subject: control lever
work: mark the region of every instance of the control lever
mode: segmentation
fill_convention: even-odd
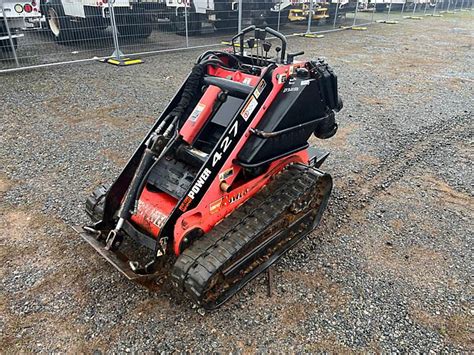
[[[261,66],[261,63],[259,55],[259,41],[260,43],[260,44],[265,41],[266,37],[266,33],[267,34],[265,29],[256,28],[255,31],[255,38],[257,41],[257,49],[256,47],[257,53],[257,61]],[[263,48],[261,49],[262,51],[261,56],[263,60]]]
[[[270,51],[272,44],[270,42],[264,41],[262,44],[263,49],[265,52],[265,61],[267,60],[268,56],[268,52]]]
[[[287,58],[287,63],[289,64],[293,63],[293,59],[297,56],[303,55],[304,53],[304,51],[298,51],[300,52],[292,53],[288,53]]]
[[[250,49],[253,49],[255,44],[255,38],[251,37],[253,38],[249,38],[247,41],[247,43]]]
[[[277,56],[277,63],[278,61],[279,53],[281,52],[282,48],[278,46],[275,48],[275,49]]]
[[[253,49],[255,45],[255,40],[256,42],[255,38],[252,37],[247,40],[247,44],[250,49],[251,53],[252,68],[254,66],[253,51]]]

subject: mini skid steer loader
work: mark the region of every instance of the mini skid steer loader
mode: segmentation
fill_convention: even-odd
[[[173,262],[170,278],[177,289],[186,293],[196,303],[207,309],[217,308],[318,226],[332,189],[332,177],[318,169],[328,155],[308,145],[311,134],[321,139],[329,138],[337,132],[335,113],[343,107],[337,89],[337,77],[325,61],[295,61],[295,57],[305,53],[287,53],[287,40],[282,34],[268,27],[262,30],[251,25],[232,38],[233,51],[208,51],[202,54],[175,96],[147,134],[119,176],[109,188],[101,186],[86,200],[86,211],[94,222],[80,230],[82,237],[129,279],[137,279],[158,273],[164,259]],[[146,258],[134,259],[121,250],[125,239],[149,251]],[[268,54],[272,46],[269,36],[278,39],[275,58],[270,58]]]

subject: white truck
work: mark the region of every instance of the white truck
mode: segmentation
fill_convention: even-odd
[[[186,14],[188,34],[200,33],[203,22],[211,23],[218,29],[237,29],[238,11],[238,0],[85,0],[43,0],[41,11],[45,16],[48,27],[58,42],[65,42],[86,34],[91,30],[104,29],[110,24],[108,1],[114,1],[113,6],[119,33],[123,36],[129,36],[145,38],[151,34],[155,18],[168,19],[178,34],[184,34],[186,30]],[[277,19],[277,8],[278,0],[243,0],[243,25],[266,23],[272,25]]]
[[[41,11],[45,17],[47,25],[57,42],[64,42],[91,35],[94,31],[103,30],[110,25],[108,0],[43,0],[41,7]],[[109,0],[114,1],[113,5],[119,32],[123,35],[144,38],[148,37],[152,31],[152,21],[150,16],[147,11],[150,6],[154,8],[162,3],[156,1],[151,2],[136,0]]]
[[[365,0],[359,2],[363,8],[371,8],[375,2],[376,11],[379,12],[387,11],[390,6],[392,11],[400,11],[403,7],[405,11],[412,10],[416,4],[418,9],[424,8],[425,4],[430,7],[431,0]]]
[[[41,15],[38,0],[20,1],[14,1],[0,0],[0,54],[7,54],[17,47],[18,40],[22,35],[21,30],[34,26],[34,20],[40,21]]]

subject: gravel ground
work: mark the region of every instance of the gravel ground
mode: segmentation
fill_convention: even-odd
[[[157,117],[191,67],[198,50],[145,58],[145,64],[124,69],[95,63],[38,70],[27,73],[16,73],[0,76],[2,105],[0,159],[0,180],[1,300],[0,305],[1,349],[6,352],[27,351],[178,351],[307,352],[474,351],[472,282],[473,268],[473,143],[472,118],[474,107],[473,41],[474,25],[471,12],[420,21],[406,20],[399,26],[378,25],[365,32],[338,32],[321,39],[292,38],[289,44],[293,51],[305,49],[307,57],[325,56],[337,71],[345,107],[338,117],[341,129],[333,139],[313,142],[333,152],[324,169],[334,175],[335,191],[320,228],[274,266],[274,295],[267,298],[265,278],[260,276],[220,310],[203,315],[174,293],[167,283],[138,284],[127,281],[78,237],[70,227],[86,222],[82,202],[98,183],[112,181],[153,121]]]

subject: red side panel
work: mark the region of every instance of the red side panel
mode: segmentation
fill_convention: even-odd
[[[170,214],[177,202],[176,199],[163,192],[154,192],[149,190],[145,187],[140,197],[136,214],[132,215],[131,221],[147,232],[156,237],[167,218]]]
[[[180,244],[187,232],[197,228],[201,229],[206,233],[210,231],[216,224],[236,209],[240,205],[257,193],[260,189],[268,183],[271,178],[291,163],[308,163],[308,152],[304,150],[293,155],[281,159],[271,163],[268,172],[236,188],[229,193],[225,193],[219,190],[205,196],[200,205],[196,208],[187,212],[178,219],[175,228],[174,251],[176,255],[180,255]]]

